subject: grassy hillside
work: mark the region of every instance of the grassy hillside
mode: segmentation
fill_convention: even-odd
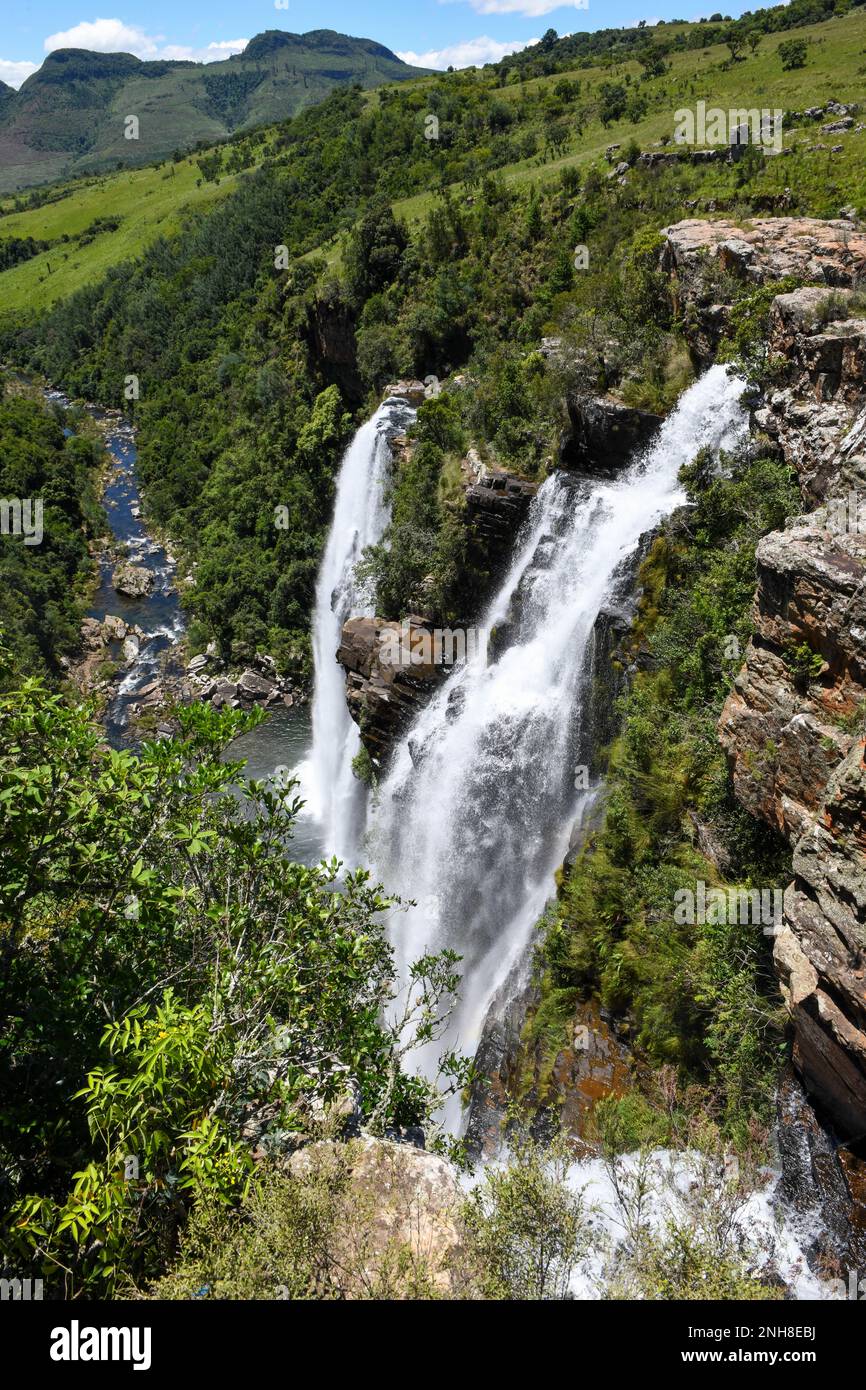
[[[237,174],[225,175],[219,183],[204,180],[195,157],[73,183],[64,188],[64,197],[24,212],[7,211],[0,219],[0,253],[5,240],[32,238],[39,243],[50,243],[47,249],[7,271],[2,278],[2,305],[4,312],[37,312],[101,277],[113,265],[138,257],[156,236],[176,233],[188,213],[204,209],[226,196],[236,186]]]
[[[756,105],[791,112],[828,101],[855,102],[863,97],[866,62],[866,12],[861,9],[800,31],[808,42],[805,67],[786,72],[778,48],[791,36],[786,32],[764,36],[754,53],[747,47],[734,64],[724,43],[668,55],[669,71],[652,81],[641,80],[642,66],[634,59],[567,70],[500,86],[497,70],[418,79],[400,85],[402,104],[416,111],[419,130],[427,109],[435,110],[442,91],[485,94],[508,107],[510,125],[491,142],[468,142],[462,161],[433,145],[426,165],[413,175],[422,190],[394,200],[395,212],[411,226],[420,226],[438,199],[439,172],[450,167],[467,182],[491,165],[508,185],[521,188],[554,184],[568,166],[583,169],[601,160],[610,144],[635,142],[646,151],[673,135],[675,109],[701,100],[724,108]],[[164,167],[111,174],[69,185],[63,200],[12,214],[13,201],[7,198],[0,221],[0,237],[55,242],[64,235],[75,237],[100,218],[120,216],[121,224],[84,245],[53,247],[0,275],[3,309],[15,312],[41,310],[102,275],[109,267],[140,254],[156,236],[179,228],[187,211],[206,207],[235,188],[236,174],[222,173],[219,184],[202,179],[198,155]],[[767,190],[781,191],[788,183],[821,198],[824,215],[834,215],[839,205],[834,171],[841,161],[855,181],[856,201],[866,205],[866,131],[828,138],[809,122],[786,125],[784,143],[798,151],[766,171]],[[647,102],[647,110],[637,117],[624,115],[605,124],[600,115],[601,89],[603,84],[621,84]],[[279,134],[271,129],[249,139],[249,159],[256,166],[272,151]],[[387,109],[388,88],[367,93],[365,108],[372,119]],[[555,98],[556,88],[563,80],[581,85],[579,98],[566,104]],[[564,121],[569,129],[564,143],[555,149],[549,142],[551,124]],[[733,172],[721,169],[713,174],[721,195],[733,188]],[[340,264],[340,246],[332,244],[321,248],[330,269]],[[665,35],[694,31],[698,26],[666,26]],[[502,163],[496,145],[504,139],[512,145]],[[514,159],[521,142],[533,152]],[[844,144],[841,156],[829,152],[834,143]]]
[[[236,130],[277,121],[321,100],[337,85],[355,82],[366,88],[418,74],[380,44],[323,30],[297,35],[274,30],[256,36],[243,53],[213,64],[140,60],[129,54],[102,54],[70,49],[51,53],[13,96],[0,95],[0,193],[84,171],[146,163],[202,142],[211,144]],[[139,119],[139,138],[127,139],[123,130],[130,113]]]

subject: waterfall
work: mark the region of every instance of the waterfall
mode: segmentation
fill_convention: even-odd
[[[354,570],[366,547],[381,541],[389,516],[387,493],[391,462],[390,440],[414,421],[416,413],[403,399],[391,396],[357,432],[342,461],[337,481],[334,516],[317,580],[313,632],[315,683],[312,717],[313,737],[311,755],[298,773],[308,809],[320,825],[326,853],[351,863],[355,858],[364,809],[364,787],[352,773],[352,762],[361,747],[358,731],[347,710],[344,672],[334,659],[345,620],[374,612],[372,597],[356,579]]]
[[[552,891],[554,871],[565,855],[571,827],[586,791],[575,790],[586,667],[596,617],[612,590],[616,576],[646,533],[685,500],[677,473],[703,447],[731,449],[746,436],[748,418],[738,402],[744,386],[716,365],[684,393],[652,444],[618,479],[599,481],[553,473],[534,499],[509,572],[484,619],[477,654],[455,669],[397,747],[371,813],[367,850],[386,889],[418,904],[396,915],[393,942],[402,979],[410,962],[428,950],[455,949],[462,957],[462,994],[448,1043],[474,1053],[490,1000],[524,949]]]

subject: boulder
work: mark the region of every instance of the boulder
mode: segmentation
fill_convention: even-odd
[[[82,646],[85,651],[96,652],[102,649],[107,639],[105,634],[104,625],[94,618],[88,617],[82,621],[80,632]]]
[[[247,668],[243,673],[237,684],[237,692],[241,697],[251,700],[265,699],[273,692],[275,684],[273,680],[261,675],[251,668]]]
[[[106,642],[117,641],[122,641],[127,635],[127,624],[122,618],[112,615],[106,615],[102,623],[102,629],[103,637]]]
[[[154,578],[152,573],[147,569],[124,562],[115,569],[112,578],[112,584],[116,591],[126,596],[134,598],[141,598],[150,593],[153,586]]]
[[[296,1151],[284,1164],[289,1172],[300,1177],[336,1164],[342,1174],[348,1166],[343,1197],[345,1219],[336,1223],[338,1241],[344,1241],[344,1249],[335,1251],[335,1263],[342,1273],[341,1295],[348,1298],[369,1297],[371,1290],[391,1298],[416,1297],[418,1284],[430,1285],[443,1297],[459,1297],[465,1290],[463,1234],[460,1215],[463,1196],[456,1172],[444,1159],[413,1146],[367,1136],[344,1145],[326,1139]]]
[[[654,413],[627,406],[610,395],[582,397],[571,391],[566,402],[570,425],[560,445],[560,463],[562,467],[594,475],[610,476],[625,467],[632,458],[635,450],[648,444],[662,425],[662,417]]]
[[[396,398],[401,399],[414,407],[418,407],[428,398],[425,383],[421,381],[402,379],[386,386],[383,395],[383,399]]]
[[[236,707],[237,702],[238,688],[235,683],[227,680],[220,680],[211,694],[211,702],[215,708],[222,708],[226,706]]]
[[[432,623],[415,615],[402,624],[372,617],[351,618],[343,626],[337,659],[347,673],[347,701],[350,713],[360,728],[362,742],[375,763],[379,764],[440,682],[447,677],[453,663],[449,662],[441,641],[438,649]]]

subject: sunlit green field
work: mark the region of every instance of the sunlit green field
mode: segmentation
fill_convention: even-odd
[[[74,191],[67,197],[41,207],[0,217],[0,238],[25,237],[58,242],[53,248],[0,274],[0,309],[15,311],[41,309],[103,275],[111,266],[140,254],[158,235],[176,232],[189,211],[209,205],[232,190],[237,176],[225,176],[218,185],[203,181],[195,159],[190,158],[178,163],[104,176],[71,185]],[[99,233],[83,247],[74,240],[96,220],[108,217],[122,218],[118,230]],[[67,243],[58,243],[65,234],[70,239]]]

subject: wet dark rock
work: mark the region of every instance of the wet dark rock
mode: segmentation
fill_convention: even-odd
[[[611,476],[626,467],[636,450],[647,445],[661,427],[662,417],[654,413],[627,406],[610,396],[582,397],[571,392],[566,401],[570,425],[560,445],[560,463],[562,467],[594,475]]]
[[[843,1277],[852,1266],[862,1270],[866,1261],[866,1163],[863,1156],[842,1141],[829,1122],[820,1117],[810,1103],[795,1072],[788,1067],[778,1091],[776,1135],[782,1170],[778,1193],[784,1206],[798,1213],[806,1226],[813,1217],[816,1234],[808,1253],[811,1263],[827,1277]]]
[[[495,571],[510,554],[515,540],[537,490],[537,485],[504,471],[491,471],[465,490],[467,522],[476,558],[483,568]]]
[[[337,384],[348,399],[360,403],[365,390],[357,365],[356,323],[352,310],[338,295],[318,297],[308,308],[304,335],[310,352],[318,364],[326,381]]]

